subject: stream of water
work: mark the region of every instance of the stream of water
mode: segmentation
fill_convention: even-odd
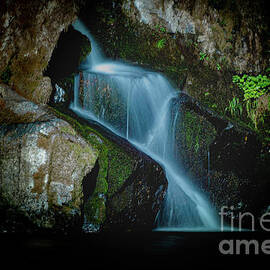
[[[172,102],[177,95],[177,90],[173,88],[166,78],[160,74],[129,64],[113,61],[104,57],[101,50],[87,29],[79,19],[73,25],[75,29],[88,37],[92,46],[92,51],[82,66],[81,78],[77,75],[74,81],[74,102],[69,106],[75,113],[84,118],[95,120],[118,135],[124,137],[136,147],[151,157],[163,167],[168,181],[168,188],[163,206],[156,219],[157,230],[198,231],[207,231],[218,230],[219,224],[217,216],[206,196],[185,177],[182,171],[175,145],[175,124],[180,112],[172,113]],[[84,86],[79,88],[81,80]]]

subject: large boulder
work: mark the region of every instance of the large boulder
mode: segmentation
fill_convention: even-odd
[[[113,134],[96,123],[86,121],[77,117],[77,119],[69,118],[65,115],[68,120],[82,134],[99,150],[99,157],[93,169],[85,178],[83,182],[84,198],[83,203],[84,219],[83,230],[86,232],[106,231],[147,230],[152,230],[155,226],[155,219],[160,209],[166,193],[168,184],[163,170],[161,166],[147,155],[141,152],[124,139]],[[62,110],[68,112],[62,108]]]
[[[4,108],[1,119],[0,132],[0,184],[1,200],[6,202],[11,208],[15,208],[23,215],[28,217],[36,226],[44,228],[53,228],[64,229],[80,225],[81,207],[83,195],[82,190],[82,182],[85,175],[93,168],[99,153],[80,136],[76,134],[73,128],[66,122],[56,117],[48,111],[45,107],[41,107],[21,97],[7,87],[1,85],[0,91]]]

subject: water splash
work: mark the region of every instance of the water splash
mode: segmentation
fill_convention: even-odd
[[[74,101],[71,105],[71,109],[83,118],[95,120],[113,132],[127,139],[138,148],[156,160],[164,169],[168,182],[168,188],[165,200],[162,208],[156,219],[157,229],[166,230],[218,230],[218,224],[216,215],[207,199],[183,174],[179,166],[180,162],[175,145],[175,133],[179,112],[179,107],[176,113],[172,113],[173,107],[173,101],[177,95],[177,92],[164,77],[157,73],[123,63],[110,61],[104,58],[97,45],[87,28],[79,20],[75,24],[76,29],[89,38],[92,44],[92,51],[87,60],[82,67],[85,71],[80,73],[81,78],[75,76]],[[83,86],[79,87],[78,80],[83,81]]]

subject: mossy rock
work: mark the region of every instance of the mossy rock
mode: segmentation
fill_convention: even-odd
[[[176,139],[179,148],[181,162],[185,173],[187,173],[197,186],[204,190],[211,200],[217,211],[223,206],[233,207],[235,218],[235,225],[240,212],[248,212],[253,213],[255,217],[260,217],[270,203],[267,191],[269,188],[269,183],[268,179],[269,169],[268,163],[270,159],[269,148],[265,149],[264,143],[255,132],[219,116],[190,97],[182,93],[175,101],[175,105],[181,112],[182,117],[179,117],[179,122],[176,129]]]
[[[62,107],[57,109],[52,109],[57,116],[62,118],[69,122],[79,134],[81,134],[99,153],[97,170],[94,177],[88,176],[91,182],[96,181],[90,196],[86,198],[84,202],[85,224],[84,226],[86,231],[107,230],[115,230],[119,229],[123,230],[143,228],[148,230],[153,228],[156,215],[160,208],[167,188],[167,181],[162,169],[159,165],[150,158],[137,150],[126,141],[112,134],[97,126],[93,127],[84,120],[77,117],[71,112]],[[116,198],[120,198],[121,204],[115,203]]]

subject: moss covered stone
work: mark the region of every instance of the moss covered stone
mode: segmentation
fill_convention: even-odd
[[[98,161],[99,169],[95,180],[96,182],[95,187],[90,197],[84,203],[84,211],[86,219],[86,230],[95,231],[101,229],[101,226],[104,230],[119,229],[125,229],[129,228],[136,229],[136,227],[144,226],[144,228],[152,228],[157,211],[159,210],[166,191],[167,183],[165,176],[160,166],[148,157],[139,152],[129,145],[119,143],[120,138],[109,139],[86,122],[78,118],[76,119],[66,114],[62,108],[63,112],[58,109],[52,109],[58,117],[62,118],[69,122],[79,134],[81,134],[99,153]],[[140,204],[145,204],[144,211]]]
[[[135,163],[133,157],[120,147],[106,138],[87,124],[83,124],[71,117],[58,111],[53,110],[57,113],[56,114],[66,120],[87,140],[91,143],[99,153],[99,170],[95,189],[93,195],[86,204],[85,213],[88,219],[88,221],[96,225],[101,224],[105,219],[105,196],[109,197],[118,191],[131,174],[134,168]],[[101,216],[96,216],[98,212]]]
[[[208,172],[207,164],[208,158],[208,153],[211,145],[214,141],[217,135],[217,130],[215,126],[210,122],[202,115],[200,115],[191,108],[184,103],[180,103],[179,110],[180,113],[176,123],[175,137],[176,141],[177,149],[179,156],[184,167],[186,172],[193,178],[201,179],[203,178],[205,179]]]

